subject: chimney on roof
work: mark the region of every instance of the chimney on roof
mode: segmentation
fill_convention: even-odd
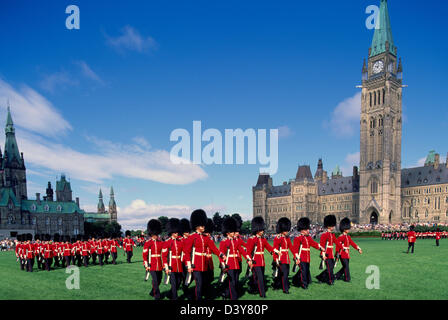
[[[353,168],[353,175],[354,179],[356,177],[358,177],[358,168],[359,167],[355,166]]]
[[[323,183],[327,183],[328,178],[327,171],[323,171],[323,175],[322,180]]]
[[[36,200],[39,205],[41,201],[40,198],[40,193],[36,193]]]
[[[79,197],[76,197],[76,203],[79,208],[80,206],[79,201]]]
[[[440,162],[440,155],[438,153],[436,154],[435,155],[434,168],[437,170],[439,166]]]

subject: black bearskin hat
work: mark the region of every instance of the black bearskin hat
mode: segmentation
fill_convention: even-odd
[[[162,226],[160,221],[157,219],[150,219],[147,225],[147,230],[149,235],[151,236],[160,234],[162,230]]]
[[[125,236],[128,237],[126,236],[131,236],[131,232],[128,230],[125,231]]]
[[[265,224],[264,219],[260,216],[256,216],[258,217],[254,217],[251,222],[251,230],[254,235],[260,231],[264,231],[265,229]]]
[[[192,226],[193,231],[195,231],[198,226],[203,226],[205,227],[207,223],[207,216],[204,210],[200,209],[196,209],[198,210],[193,211],[190,218],[191,228]]]
[[[297,227],[297,231],[308,230],[310,229],[310,219],[306,217],[305,217],[298,219]]]
[[[410,228],[411,231],[413,231],[415,227],[413,226],[415,225],[411,225]]]
[[[324,227],[326,228],[331,227],[335,227],[336,225],[336,217],[333,215],[326,215],[324,219]]]
[[[22,234],[21,236],[20,234],[16,236],[16,239],[20,242],[24,241],[22,239]]]
[[[180,220],[180,227],[182,234],[185,233],[190,233],[191,229],[189,220],[185,218],[184,218]]]
[[[46,241],[50,241],[51,240],[51,236],[49,234],[45,234],[45,239]]]
[[[55,233],[53,237],[53,238],[55,242],[59,242],[60,241],[60,237],[59,233]]]
[[[34,237],[35,242],[36,240],[40,240],[40,235],[39,234],[35,234]]]
[[[207,221],[205,228],[205,231],[203,232],[211,234],[214,230],[215,226],[214,227],[214,223],[212,219],[208,218]]]
[[[173,233],[178,233],[178,235],[181,231],[181,229],[180,220],[176,218],[172,218],[170,219],[169,219],[166,225],[166,229],[168,234],[170,235]]]
[[[71,243],[75,243],[76,241],[76,239],[72,237],[70,240]]]
[[[279,233],[287,231],[289,232],[291,229],[291,222],[288,218],[284,217],[283,217],[278,220],[276,228],[277,233]]]
[[[340,221],[340,223],[339,228],[341,232],[345,232],[343,231],[348,230],[351,228],[351,222],[349,218],[345,218]]]
[[[227,217],[223,220],[222,227],[222,232],[225,236],[228,233],[237,231],[237,222],[234,218],[228,217]]]
[[[237,224],[237,228],[236,232],[240,232],[242,224],[243,223],[239,220],[237,219],[233,219],[235,220]]]

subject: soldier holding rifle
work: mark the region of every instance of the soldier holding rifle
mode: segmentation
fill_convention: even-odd
[[[351,227],[351,222],[347,217],[341,220],[339,229],[342,233],[338,238],[342,246],[339,253],[338,257],[341,261],[342,267],[335,275],[335,278],[338,280],[342,279],[346,282],[350,282],[351,278],[350,276],[349,263],[350,256],[349,251],[351,246],[357,250],[362,255],[362,250],[351,238],[348,234]]]
[[[334,284],[335,277],[333,272],[335,262],[334,257],[334,252],[333,250],[335,246],[336,252],[340,251],[341,246],[335,235],[333,231],[334,231],[336,224],[336,217],[333,215],[327,215],[324,219],[324,228],[327,228],[327,232],[323,233],[320,238],[320,245],[325,248],[325,253],[322,253],[321,256],[322,260],[320,269],[322,269],[325,263],[326,268],[323,272],[316,277],[320,283],[324,282],[330,285]]]
[[[274,289],[282,288],[282,289],[285,294],[289,294],[289,280],[288,278],[289,274],[290,262],[289,251],[293,252],[293,247],[290,239],[288,235],[291,229],[291,222],[287,217],[283,217],[278,220],[276,228],[278,235],[274,239],[273,245],[274,251],[274,260],[276,263],[276,267],[278,271],[277,277],[274,281]]]
[[[152,237],[144,244],[143,251],[143,256],[144,266],[147,272],[150,272],[152,279],[152,289],[149,293],[155,300],[159,300],[161,297],[159,286],[161,282],[162,278],[162,260],[161,256],[163,247],[164,249],[164,244],[158,236],[162,230],[162,226],[159,220],[155,219],[151,219],[148,223],[147,228],[148,234]]]
[[[181,227],[179,219],[171,218],[167,223],[166,227],[168,235],[171,237],[164,242],[164,247],[162,251],[162,260],[168,282],[171,284],[171,290],[169,296],[171,300],[177,300],[178,296],[177,292],[182,282],[183,278],[183,273],[182,275],[183,267],[182,262],[183,242],[179,235],[181,232]]]

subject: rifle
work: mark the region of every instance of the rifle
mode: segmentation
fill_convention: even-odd
[[[219,282],[222,283],[223,283],[226,277],[227,273],[228,266],[228,262],[230,249],[229,246],[227,249],[226,260],[224,264],[222,261],[221,266],[221,273],[219,278]]]
[[[253,272],[252,268],[247,265],[247,268],[244,280],[247,280],[249,277],[251,272],[252,274]],[[255,262],[255,257],[257,250],[257,244],[255,244],[252,256],[252,261]]]
[[[321,260],[322,258],[319,268],[321,271],[323,268],[324,262],[323,255],[321,255]],[[326,254],[326,253],[328,245],[328,239],[326,242],[325,248],[325,252],[323,254],[327,255]]]
[[[171,273],[170,273],[166,274],[166,275],[164,284],[167,285],[170,283],[170,279]],[[170,271],[171,267],[172,259],[171,249],[169,249],[169,261],[168,268]]]
[[[151,255],[151,249],[149,249],[148,260],[148,266],[150,269]],[[146,273],[144,281],[147,281],[149,277],[150,273],[149,271],[145,269],[146,271]]]
[[[185,286],[187,286],[187,288],[190,284],[192,279],[192,273],[188,272],[187,271],[187,276],[185,280]],[[195,250],[194,244],[193,242],[192,251],[191,267],[193,270],[194,266]]]
[[[302,250],[302,244],[301,242],[299,249],[298,255],[298,259],[296,259],[300,261],[301,254]],[[297,270],[297,264],[295,263],[293,267],[292,273],[293,272],[294,274]]]

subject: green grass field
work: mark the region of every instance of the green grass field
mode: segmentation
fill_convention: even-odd
[[[271,288],[267,291],[267,298],[272,300],[321,299],[390,300],[423,299],[448,299],[448,240],[441,240],[440,247],[435,247],[435,240],[417,240],[415,254],[406,254],[407,241],[386,241],[368,238],[355,240],[365,252],[361,255],[352,249],[350,266],[352,278],[351,284],[338,280],[334,286],[317,283],[314,277],[320,272],[318,268],[320,260],[317,251],[312,251],[311,272],[314,281],[307,290],[291,286],[290,294],[286,295]],[[21,271],[13,252],[0,252],[0,299],[69,299],[84,300],[107,299],[130,300],[140,299],[149,300],[153,299],[148,294],[152,281],[144,282],[144,269],[142,265],[141,248],[134,251],[133,264],[127,264],[121,251],[118,257],[118,265],[80,267],[80,290],[67,290],[65,284],[68,274],[61,268],[49,272],[37,270],[36,264],[33,274]],[[377,265],[380,271],[380,289],[366,289],[366,280],[368,276],[365,269],[370,265]],[[270,254],[266,254],[268,262],[266,273],[269,286],[271,282]],[[239,299],[258,299],[258,296],[246,293]],[[219,274],[219,269],[215,260],[215,285]],[[162,285],[161,293],[168,291],[168,286]],[[243,278],[246,268],[245,262],[241,278]]]

